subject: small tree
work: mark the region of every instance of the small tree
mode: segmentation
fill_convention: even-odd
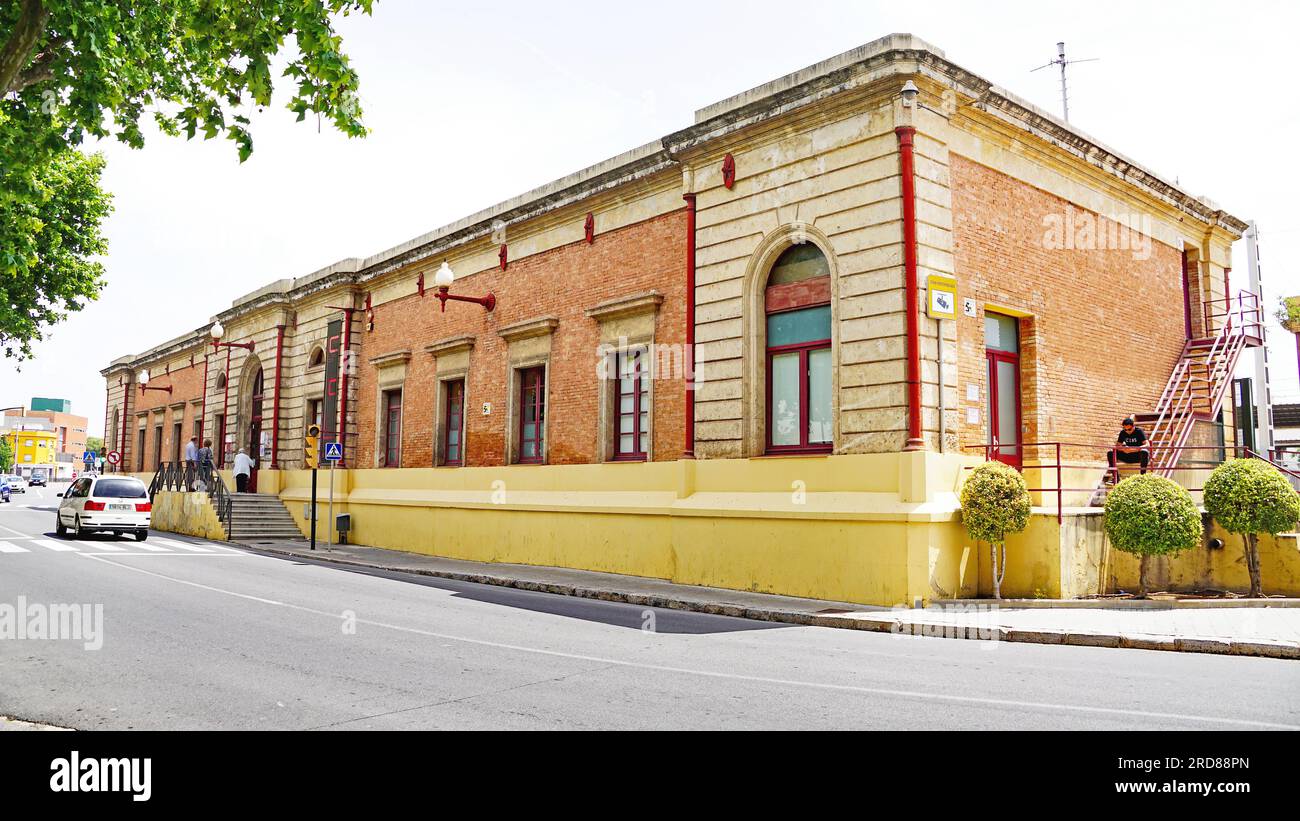
[[[961,493],[962,521],[969,535],[977,541],[989,541],[995,598],[1000,600],[1000,589],[1005,573],[1005,540],[1007,535],[1020,532],[1027,527],[1031,510],[1030,496],[1023,476],[1013,468],[1000,462],[988,462],[976,468],[963,487]]]
[[[1152,473],[1123,479],[1108,495],[1105,506],[1105,529],[1115,548],[1140,556],[1140,596],[1145,598],[1148,592],[1149,559],[1153,556],[1172,554],[1193,547],[1202,539],[1203,531],[1200,512],[1188,492],[1172,480]]]
[[[0,473],[6,473],[10,470],[10,466],[13,459],[13,452],[12,447],[8,438],[0,436]]]
[[[1274,468],[1260,459],[1230,459],[1215,469],[1205,484],[1204,497],[1207,512],[1229,532],[1243,535],[1245,557],[1250,578],[1250,597],[1257,598],[1263,595],[1257,540],[1258,533],[1276,534],[1292,529],[1300,518],[1300,498],[1285,478]]]

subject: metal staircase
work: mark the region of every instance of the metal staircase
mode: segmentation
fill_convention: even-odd
[[[1169,478],[1176,468],[1196,420],[1215,420],[1231,386],[1236,365],[1242,350],[1264,344],[1264,322],[1259,296],[1243,290],[1235,296],[1209,302],[1205,306],[1204,316],[1207,332],[1215,330],[1214,335],[1188,340],[1153,413],[1135,415],[1135,421],[1147,431],[1151,453],[1150,471]]]

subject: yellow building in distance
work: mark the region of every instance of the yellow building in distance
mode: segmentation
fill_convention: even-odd
[[[13,454],[13,464],[10,471],[29,478],[34,468],[44,468],[50,477],[54,476],[57,450],[58,446],[56,434],[52,431],[38,430],[15,430],[2,434],[9,443]]]

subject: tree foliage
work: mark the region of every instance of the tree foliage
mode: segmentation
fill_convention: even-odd
[[[6,473],[11,469],[13,461],[13,448],[9,438],[4,436],[0,436],[0,473]]]
[[[34,225],[31,209],[84,218],[55,233],[65,241],[54,260],[72,267],[47,270],[33,300],[58,305],[51,313],[32,307],[11,326],[0,324],[0,344],[9,356],[27,356],[41,325],[97,296],[103,280],[88,257],[102,251],[98,220],[106,214],[106,198],[79,185],[66,192],[48,184],[77,164],[68,154],[90,138],[113,138],[137,149],[144,144],[144,128],[150,121],[168,135],[225,137],[235,142],[241,162],[253,151],[249,113],[271,104],[274,85],[272,62],[281,59],[291,90],[285,106],[301,120],[314,112],[351,137],[365,135],[357,94],[359,82],[333,26],[336,16],[370,12],[371,0],[12,0],[0,5],[0,205],[14,220],[0,223],[0,275],[8,281],[32,255]]]
[[[1207,512],[1227,531],[1235,534],[1282,533],[1295,527],[1300,517],[1300,497],[1281,473],[1264,461],[1257,459],[1232,459],[1217,467],[1205,482],[1204,499]]]
[[[1175,553],[1196,546],[1203,534],[1201,516],[1191,495],[1173,480],[1153,474],[1127,477],[1107,494],[1105,509],[1105,529],[1114,546],[1123,551],[1139,555],[1155,556]]]
[[[962,521],[971,537],[979,541],[1003,542],[1008,534],[1021,532],[1027,527],[1031,510],[1031,504],[1026,482],[1021,474],[1013,468],[1000,462],[986,462],[975,469],[965,483],[961,492]]]
[[[0,198],[0,229],[7,241],[0,251],[0,301],[0,343],[4,344],[6,357],[29,355],[31,341],[42,337],[41,328],[64,319],[68,313],[78,311],[98,293],[103,283],[103,266],[94,258],[107,250],[100,228],[102,220],[111,212],[111,199],[99,186],[104,161],[101,155],[87,156],[69,148],[40,167],[35,175],[35,194],[24,198]]]

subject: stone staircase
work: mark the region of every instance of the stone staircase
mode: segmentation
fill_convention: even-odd
[[[276,495],[252,493],[233,493],[229,496],[231,503],[231,520],[227,530],[230,541],[243,542],[253,542],[261,540],[302,539],[303,535],[285,505]]]

